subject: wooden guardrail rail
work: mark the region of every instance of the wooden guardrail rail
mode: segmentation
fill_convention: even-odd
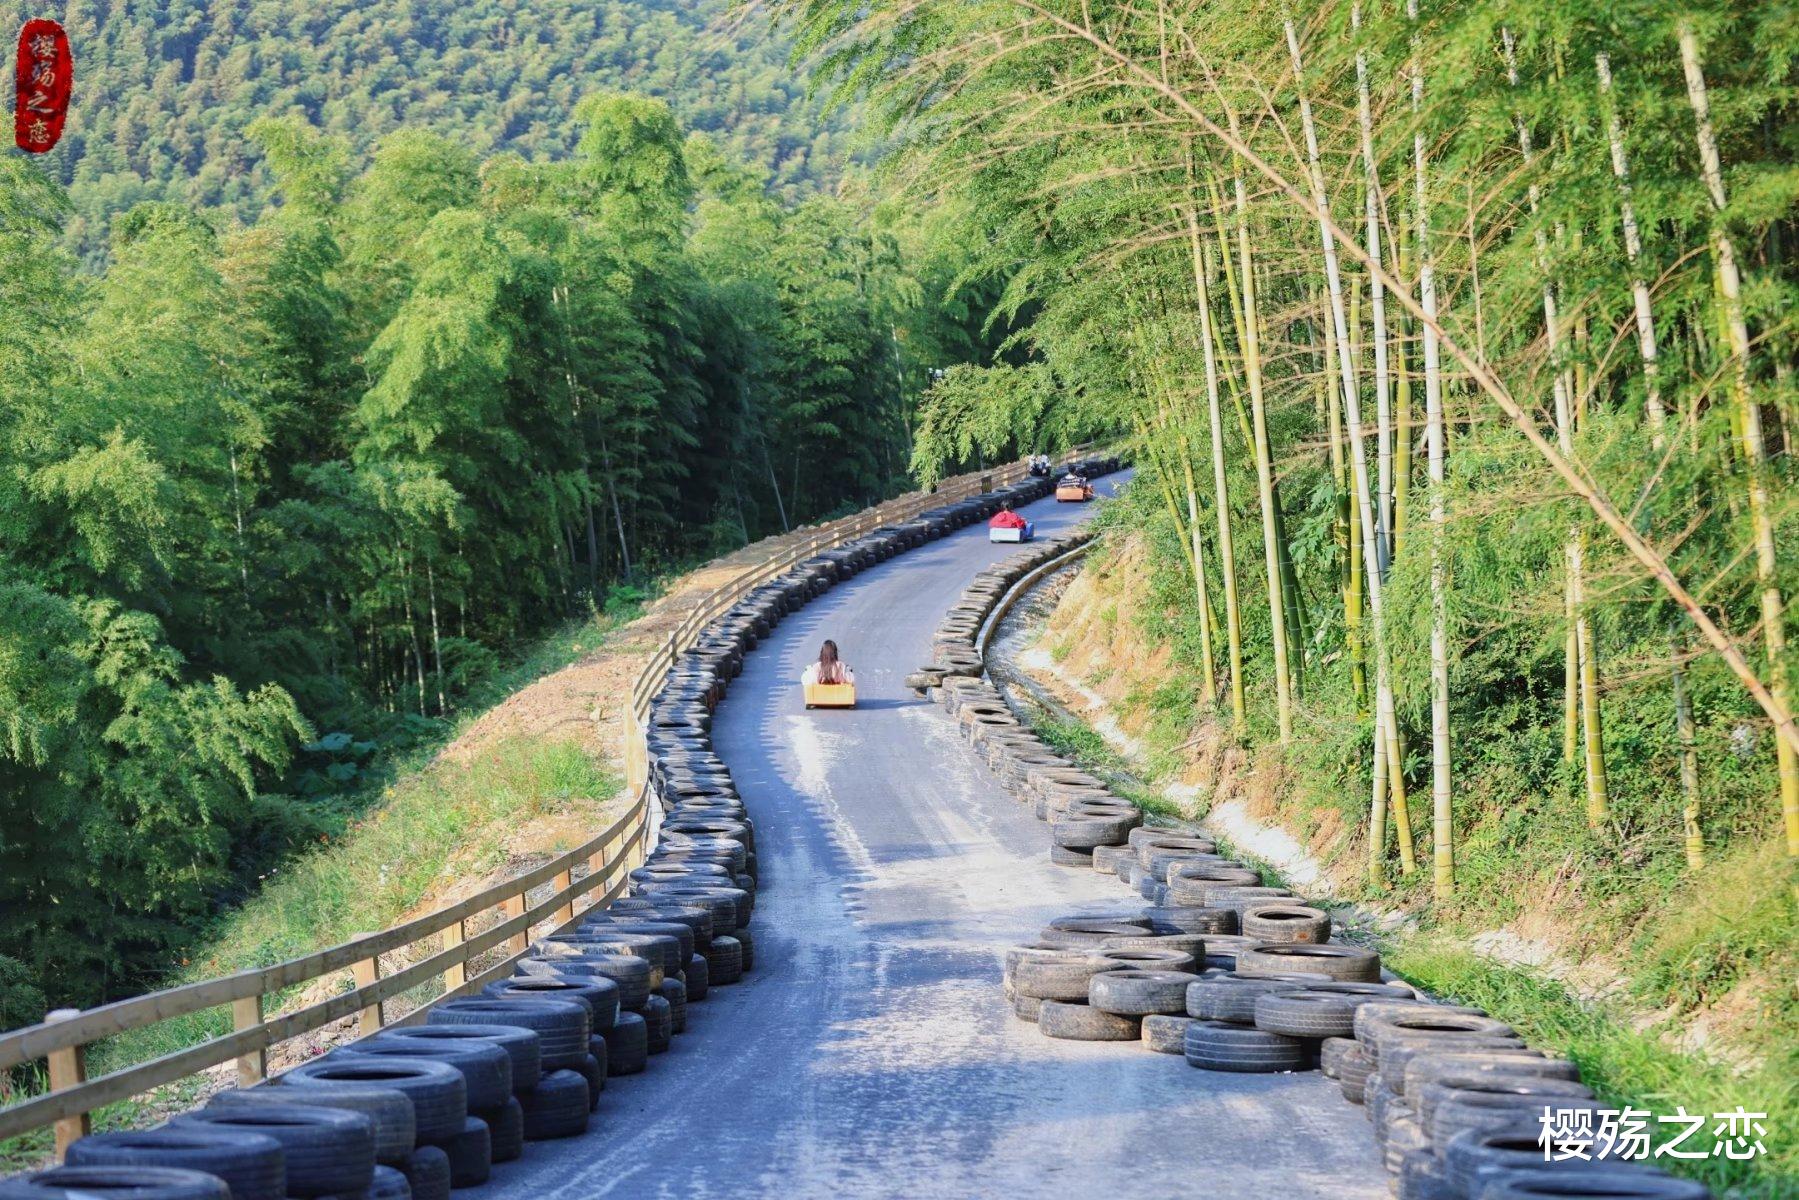
[[[280,964],[187,984],[89,1009],[52,1011],[42,1023],[0,1035],[0,1073],[39,1059],[47,1063],[50,1090],[0,1109],[0,1141],[53,1124],[57,1157],[89,1130],[91,1112],[234,1060],[240,1085],[265,1079],[269,1048],[355,1014],[364,1035],[385,1025],[384,1002],[440,978],[445,999],[471,994],[510,972],[538,926],[567,929],[589,908],[604,906],[625,892],[629,871],[643,862],[654,834],[655,816],[645,732],[653,700],[672,664],[697,641],[705,627],[754,589],[806,559],[883,526],[912,519],[923,511],[1017,481],[1028,472],[1022,463],[950,481],[934,493],[908,495],[822,527],[766,562],[749,568],[699,602],[653,654],[635,679],[627,707],[625,757],[630,808],[595,837],[550,861],[432,913]],[[233,1032],[89,1080],[85,1048],[99,1040],[226,1005],[231,1008]],[[271,1018],[262,1011],[269,994],[348,971],[348,991]],[[380,974],[381,956],[432,941],[429,955],[385,977]],[[470,963],[503,945],[504,957],[470,977]],[[471,923],[497,910],[500,920],[472,934]],[[421,1022],[428,1011],[421,1006],[397,1024]],[[529,894],[547,883],[551,894],[532,905]],[[573,872],[585,863],[586,874],[577,881]]]

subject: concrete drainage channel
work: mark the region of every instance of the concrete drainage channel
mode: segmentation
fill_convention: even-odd
[[[1005,503],[1020,505],[1048,496],[1052,481],[1036,478],[928,511],[803,561],[729,608],[673,666],[653,706],[647,734],[651,778],[664,812],[657,846],[632,874],[628,895],[585,917],[572,931],[534,943],[511,978],[489,985],[484,995],[432,1005],[421,1024],[385,1029],[255,1087],[227,1091],[151,1130],[92,1134],[73,1143],[64,1166],[0,1182],[0,1200],[321,1200],[444,1200],[454,1190],[506,1182],[493,1167],[528,1155],[530,1142],[587,1135],[609,1078],[639,1073],[685,1029],[687,1005],[739,980],[753,965],[752,921],[757,883],[755,824],[709,737],[713,712],[760,637],[825,590],[880,561],[991,516]],[[1118,470],[1118,460],[1104,456],[1071,464],[1089,478]]]
[[[1702,1200],[1710,1189],[1641,1164],[1551,1158],[1544,1148],[1545,1110],[1600,1128],[1602,1107],[1570,1061],[1534,1050],[1509,1026],[1476,1009],[1441,1003],[1383,974],[1375,951],[1334,941],[1330,914],[1281,888],[1264,886],[1258,871],[1219,854],[1211,839],[1144,825],[1140,811],[1046,745],[1026,726],[985,672],[986,639],[1006,609],[1070,557],[1088,535],[1075,535],[1022,553],[980,574],[937,629],[930,662],[906,681],[940,702],[993,773],[1049,827],[1049,857],[1060,866],[1115,875],[1140,901],[1127,907],[1078,912],[1050,921],[1035,942],[1006,950],[1002,983],[1016,1015],[1052,1038],[1124,1043],[1119,1052],[1163,1052],[1212,1075],[1214,1088],[1230,1074],[1319,1070],[1339,1083],[1345,1102],[1363,1107],[1400,1200],[1511,1200],[1529,1197],[1614,1197],[1647,1200]]]

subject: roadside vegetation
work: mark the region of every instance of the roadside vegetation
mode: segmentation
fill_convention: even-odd
[[[1703,1044],[1747,1071],[1798,1077],[1799,726],[1794,726],[1790,597],[1799,589],[1795,300],[1799,298],[1795,26],[1774,8],[1728,3],[1356,3],[1127,6],[1045,1],[770,0],[845,92],[885,122],[896,147],[892,168],[923,200],[966,204],[1029,359],[957,372],[925,397],[913,464],[925,476],[1047,439],[1114,434],[1135,450],[1132,498],[1107,512],[1116,612],[1092,611],[1077,637],[1156,754],[1202,743],[1270,818],[1332,859],[1348,893],[1403,907],[1447,933],[1518,927],[1573,959],[1616,971],[1620,1002],[1675,1044]]]
[[[1353,939],[1376,944],[1386,968],[1444,1000],[1480,1007],[1519,1029],[1530,1045],[1566,1055],[1579,1064],[1582,1077],[1610,1106],[1629,1106],[1655,1114],[1728,1112],[1740,1106],[1779,1118],[1799,1107],[1799,1077],[1778,1050],[1799,1035],[1799,1022],[1785,1012],[1765,1034],[1775,1053],[1746,1059],[1740,1045],[1721,1042],[1681,1045],[1691,1013],[1654,991],[1655,968],[1618,979],[1599,993],[1580,994],[1538,968],[1497,960],[1470,947],[1468,936],[1484,923],[1447,921],[1433,914],[1422,921],[1390,921],[1388,912],[1365,912],[1354,905],[1338,910],[1337,921],[1354,925]],[[1038,708],[1031,727],[1048,743],[1103,780],[1113,792],[1154,816],[1177,819],[1197,815],[1166,797],[1161,789],[1178,771],[1161,735],[1151,710],[1135,702],[1125,706],[1148,761],[1138,761],[1077,716]],[[1775,1133],[1766,1156],[1749,1163],[1717,1159],[1669,1164],[1674,1169],[1745,1200],[1772,1200],[1789,1195],[1799,1176],[1799,1149]],[[1214,830],[1222,852],[1256,867],[1270,886],[1292,886],[1278,866],[1257,858]],[[1729,935],[1715,920],[1689,920],[1682,932],[1688,941],[1715,941]],[[1786,929],[1762,930],[1774,942],[1790,937]],[[1607,942],[1605,931],[1595,931],[1598,946]],[[1782,993],[1771,998],[1777,1003],[1792,998]]]

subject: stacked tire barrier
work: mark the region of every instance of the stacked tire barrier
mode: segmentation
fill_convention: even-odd
[[[752,592],[718,618],[674,664],[653,704],[647,735],[651,780],[663,814],[656,844],[643,865],[631,872],[628,894],[530,946],[509,978],[422,1011],[422,1023],[389,1027],[256,1086],[217,1093],[202,1108],[145,1131],[93,1134],[73,1142],[64,1166],[0,1182],[0,1200],[88,1200],[93,1193],[129,1190],[135,1200],[435,1200],[493,1179],[493,1167],[522,1157],[531,1142],[584,1135],[609,1079],[640,1073],[686,1029],[688,1005],[740,980],[754,965],[753,917],[758,877],[754,822],[710,739],[712,717],[749,650],[779,622],[830,587],[896,554],[1052,492],[1052,480],[1034,478],[934,509],[816,555]],[[1090,477],[1118,469],[1115,458],[1091,458],[1070,465]]]
[[[1074,913],[1051,921],[1032,943],[1010,948],[1003,959],[1003,987],[1016,1015],[1053,1039],[1134,1043],[1214,1073],[1266,1073],[1321,1070],[1370,1121],[1395,1193],[1402,1200],[1504,1200],[1544,1196],[1703,1200],[1709,1189],[1636,1162],[1551,1159],[1544,1148],[1545,1110],[1584,1110],[1596,1130],[1600,1106],[1573,1062],[1532,1049],[1514,1029],[1480,1011],[1438,1002],[1382,972],[1377,952],[1335,940],[1328,910],[1264,882],[1258,870],[1219,854],[1213,841],[1190,829],[1146,826],[1139,810],[1037,738],[985,676],[976,633],[1024,575],[1068,548],[1048,545],[979,576],[938,631],[934,663],[908,681],[937,697],[990,768],[1049,828],[1049,854],[1054,863],[1113,875],[1141,901],[1137,906]]]

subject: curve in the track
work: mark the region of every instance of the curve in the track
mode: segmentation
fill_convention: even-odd
[[[609,1082],[590,1137],[533,1145],[525,1160],[499,1173],[486,1191],[537,1198],[636,1197],[1082,1197],[1333,1198],[1371,1200],[1387,1191],[1368,1126],[1321,1075],[1215,1075],[1133,1045],[1055,1042],[1013,1016],[999,983],[1000,954],[1072,908],[1128,900],[1112,877],[1050,865],[1045,830],[975,759],[941,709],[903,688],[903,677],[927,659],[932,629],[976,573],[1013,549],[989,544],[978,525],[898,556],[834,587],[786,620],[748,656],[716,718],[712,736],[756,822],[760,869],[755,972],[690,1009],[689,1031],[643,1075]],[[850,712],[805,711],[796,680],[824,637],[836,638],[857,673],[860,708]],[[1091,507],[1042,501],[1028,510],[1044,537],[1068,530],[1091,515]],[[1097,485],[1108,496],[1128,478],[1119,475]]]

